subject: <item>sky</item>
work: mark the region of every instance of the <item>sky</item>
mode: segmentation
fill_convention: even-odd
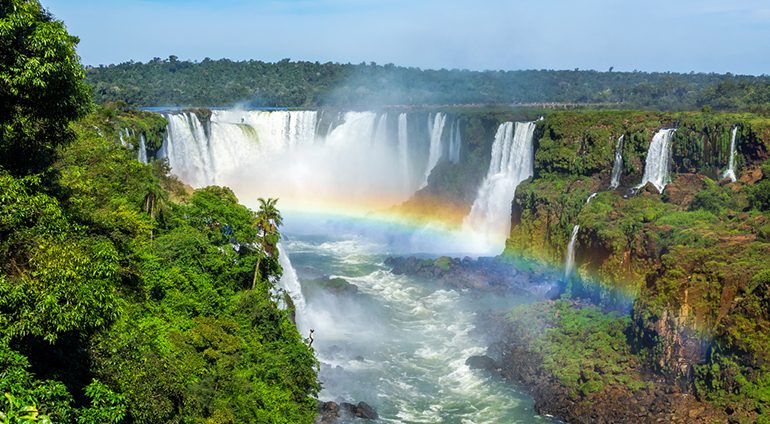
[[[78,51],[84,64],[96,66],[130,61],[145,62],[174,55],[183,60],[218,59],[276,61],[286,58],[296,61],[393,64],[426,69],[514,70],[529,69],[580,69],[661,72],[711,72],[755,75],[770,74],[770,1],[758,0],[394,0],[40,0],[44,7],[66,23],[69,33],[81,38]]]

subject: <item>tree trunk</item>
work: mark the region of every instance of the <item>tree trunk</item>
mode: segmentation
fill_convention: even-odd
[[[257,264],[255,270],[252,286],[251,290],[253,291],[255,288],[259,272],[259,268],[261,259],[261,256],[263,249],[259,249],[261,250],[258,250],[258,259]]]

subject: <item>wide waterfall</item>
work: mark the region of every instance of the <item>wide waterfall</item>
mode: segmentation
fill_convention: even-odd
[[[509,307],[525,300],[482,291],[470,296],[419,277],[393,274],[384,263],[389,255],[404,253],[419,255],[440,248],[440,254],[473,253],[467,234],[457,231],[446,237],[431,228],[391,223],[365,213],[377,208],[390,207],[409,198],[441,160],[459,161],[460,127],[456,119],[449,124],[445,115],[418,112],[340,112],[333,117],[310,111],[214,111],[209,121],[201,122],[193,113],[169,114],[167,135],[157,157],[168,157],[173,171],[194,188],[216,183],[232,188],[242,202],[253,209],[257,197],[281,198],[278,204],[284,218],[278,250],[283,276],[273,282],[278,290],[289,295],[295,307],[297,327],[304,338],[312,327],[315,353],[320,362],[321,400],[365,401],[375,407],[381,418],[373,422],[441,422],[451,424],[491,422],[546,423],[554,421],[535,415],[532,399],[512,389],[505,381],[465,365],[468,357],[486,353],[486,342],[476,329],[478,309]],[[504,240],[516,184],[533,174],[533,135],[535,123],[507,123],[499,127],[494,144],[490,169],[468,221]],[[322,284],[338,277],[355,286],[354,293],[334,293]],[[456,250],[447,242],[459,240]],[[447,125],[452,134],[442,134]]]
[[[443,154],[442,135],[446,121],[446,115],[437,112],[431,120],[430,116],[428,120],[428,125],[430,136],[430,143],[429,158],[424,175],[424,179],[420,187],[422,188],[428,185],[428,178],[431,172]]]
[[[611,177],[611,182],[609,188],[613,190],[619,187],[620,183],[620,179],[622,172],[622,165],[623,161],[622,154],[624,135],[621,135],[618,140],[618,142],[615,151],[615,155],[613,167]]]
[[[735,182],[737,178],[734,169],[734,165],[736,153],[736,138],[738,127],[737,125],[732,128],[731,144],[730,155],[728,169],[724,173],[722,178],[730,178],[732,182]]]
[[[498,128],[493,145],[490,165],[487,175],[482,183],[469,215],[464,219],[463,228],[478,233],[501,250],[510,230],[511,203],[515,194],[515,190],[519,183],[533,175],[534,162],[533,136],[536,122],[506,122]]]
[[[214,110],[209,121],[201,122],[194,113],[170,113],[165,115],[169,122],[167,134],[157,157],[168,157],[173,173],[186,183],[196,188],[212,185],[225,185],[239,192],[264,197],[279,197],[284,208],[288,205],[300,208],[316,207],[324,209],[355,205],[353,209],[374,209],[390,207],[405,200],[427,182],[427,177],[444,153],[442,135],[447,117],[442,113],[430,114],[427,131],[424,125],[408,125],[407,113],[398,113],[398,119],[389,119],[391,115],[384,113],[355,111],[341,112],[320,130],[319,111]]]
[[[673,135],[676,129],[660,129],[654,136],[651,142],[648,150],[644,173],[641,184],[635,187],[635,191],[641,188],[649,181],[662,193],[668,182],[669,176],[669,169],[671,162],[671,151],[670,146]]]
[[[575,249],[576,239],[579,229],[579,225],[575,225],[572,231],[570,241],[568,245],[565,261],[564,279],[566,282],[569,278],[574,268],[575,258]]]

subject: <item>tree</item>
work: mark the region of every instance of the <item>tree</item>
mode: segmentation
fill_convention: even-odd
[[[45,170],[51,163],[57,146],[70,144],[74,139],[74,133],[69,127],[69,123],[85,116],[90,107],[90,90],[83,80],[86,75],[75,51],[79,39],[68,34],[63,23],[44,10],[37,0],[0,0],[0,165],[16,176]]]
[[[259,210],[256,214],[256,226],[262,234],[261,242],[260,243],[261,247],[259,252],[252,285],[252,291],[255,288],[259,273],[259,269],[262,255],[265,250],[266,241],[269,243],[268,236],[273,235],[278,235],[278,228],[283,222],[279,211],[275,208],[278,198],[269,198],[266,200],[260,197],[258,200],[260,204]]]

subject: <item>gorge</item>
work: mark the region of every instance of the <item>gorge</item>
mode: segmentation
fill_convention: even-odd
[[[499,255],[495,261],[513,263],[540,276],[564,274],[568,287],[546,277],[560,292],[633,317],[628,329],[638,335],[632,349],[650,373],[645,381],[660,388],[677,387],[718,405],[715,388],[722,384],[747,391],[761,382],[752,376],[744,384],[727,378],[720,367],[736,366],[747,375],[762,364],[763,348],[740,341],[761,336],[761,331],[735,327],[747,316],[765,323],[762,313],[747,307],[745,301],[759,297],[767,248],[760,205],[751,196],[766,175],[759,169],[767,158],[768,125],[748,115],[639,112],[562,112],[547,115],[543,121],[535,111],[449,111],[244,111],[224,110],[166,113],[169,123],[164,145],[148,154],[168,158],[174,173],[196,188],[216,183],[231,187],[249,204],[250,192],[280,198],[286,212],[285,247],[294,269],[311,268],[297,273],[308,298],[305,312],[297,308],[299,329],[305,334],[314,327],[325,399],[364,400],[376,407],[381,417],[409,421],[439,419],[449,423],[509,416],[496,407],[512,411],[516,419],[535,418],[527,401],[503,400],[516,395],[490,377],[459,365],[464,357],[484,353],[484,341],[470,330],[474,324],[440,315],[511,306],[533,298],[509,299],[436,288],[418,278],[391,276],[382,262],[387,254],[415,254],[421,257]],[[339,298],[309,288],[316,273],[350,281],[361,289],[357,298]],[[568,385],[600,384],[609,390],[619,384],[601,371],[592,376],[583,375],[561,383]],[[466,402],[483,381],[497,406],[477,410]],[[688,255],[751,247],[747,254],[692,261]],[[738,168],[738,185],[727,185],[717,179]],[[729,406],[735,412],[750,418],[753,408]],[[433,220],[445,204],[457,212]],[[593,399],[590,390],[575,399]],[[689,275],[698,276],[696,282],[684,283]],[[727,235],[730,228],[739,228],[737,236]],[[718,237],[708,232],[721,227]],[[373,386],[359,381],[380,381]]]

